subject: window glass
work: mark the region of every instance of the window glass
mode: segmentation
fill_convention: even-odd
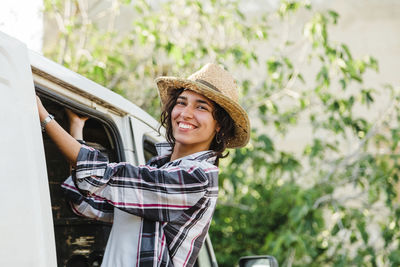
[[[198,258],[195,265],[197,267],[212,267],[212,263],[207,247],[207,243],[205,243],[200,250]]]
[[[145,162],[148,162],[152,157],[157,156],[157,152],[155,147],[154,142],[145,137],[144,139],[143,146],[143,150],[144,154]]]

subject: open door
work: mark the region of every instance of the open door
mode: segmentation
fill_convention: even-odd
[[[0,201],[1,205],[0,230],[0,266],[17,266],[52,267],[57,265],[56,259],[54,235],[49,190],[47,178],[45,158],[32,77],[27,48],[24,44],[0,32],[0,166]]]

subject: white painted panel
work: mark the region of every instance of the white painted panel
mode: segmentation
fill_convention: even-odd
[[[135,149],[136,157],[138,161],[138,164],[144,164],[146,163],[143,152],[144,150],[143,144],[145,136],[149,138],[155,142],[156,143],[165,141],[165,138],[156,131],[150,127],[142,121],[134,117],[130,117],[130,119],[132,130],[134,145]],[[162,130],[162,134],[165,134],[163,128]]]
[[[0,32],[0,166],[0,205],[1,209],[0,230],[0,266],[16,266],[52,267],[56,266],[56,257],[50,198],[42,139],[40,129],[34,89],[27,48],[24,44]]]

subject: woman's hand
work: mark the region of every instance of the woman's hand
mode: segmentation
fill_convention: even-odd
[[[49,113],[47,111],[44,107],[39,97],[36,94],[36,99],[39,115],[40,122],[41,122],[47,117]]]
[[[36,99],[37,105],[38,107],[43,106],[41,101],[39,97],[36,95]]]
[[[70,132],[71,136],[78,140],[83,140],[83,130],[85,123],[89,118],[90,117],[81,117],[69,109],[65,108],[65,111],[68,117],[70,125]]]

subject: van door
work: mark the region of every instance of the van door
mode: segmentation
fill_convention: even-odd
[[[44,152],[37,109],[31,70],[26,45],[0,32],[0,160],[0,198],[1,208],[0,229],[0,266],[46,266],[51,267],[56,266],[56,257],[53,226]]]

